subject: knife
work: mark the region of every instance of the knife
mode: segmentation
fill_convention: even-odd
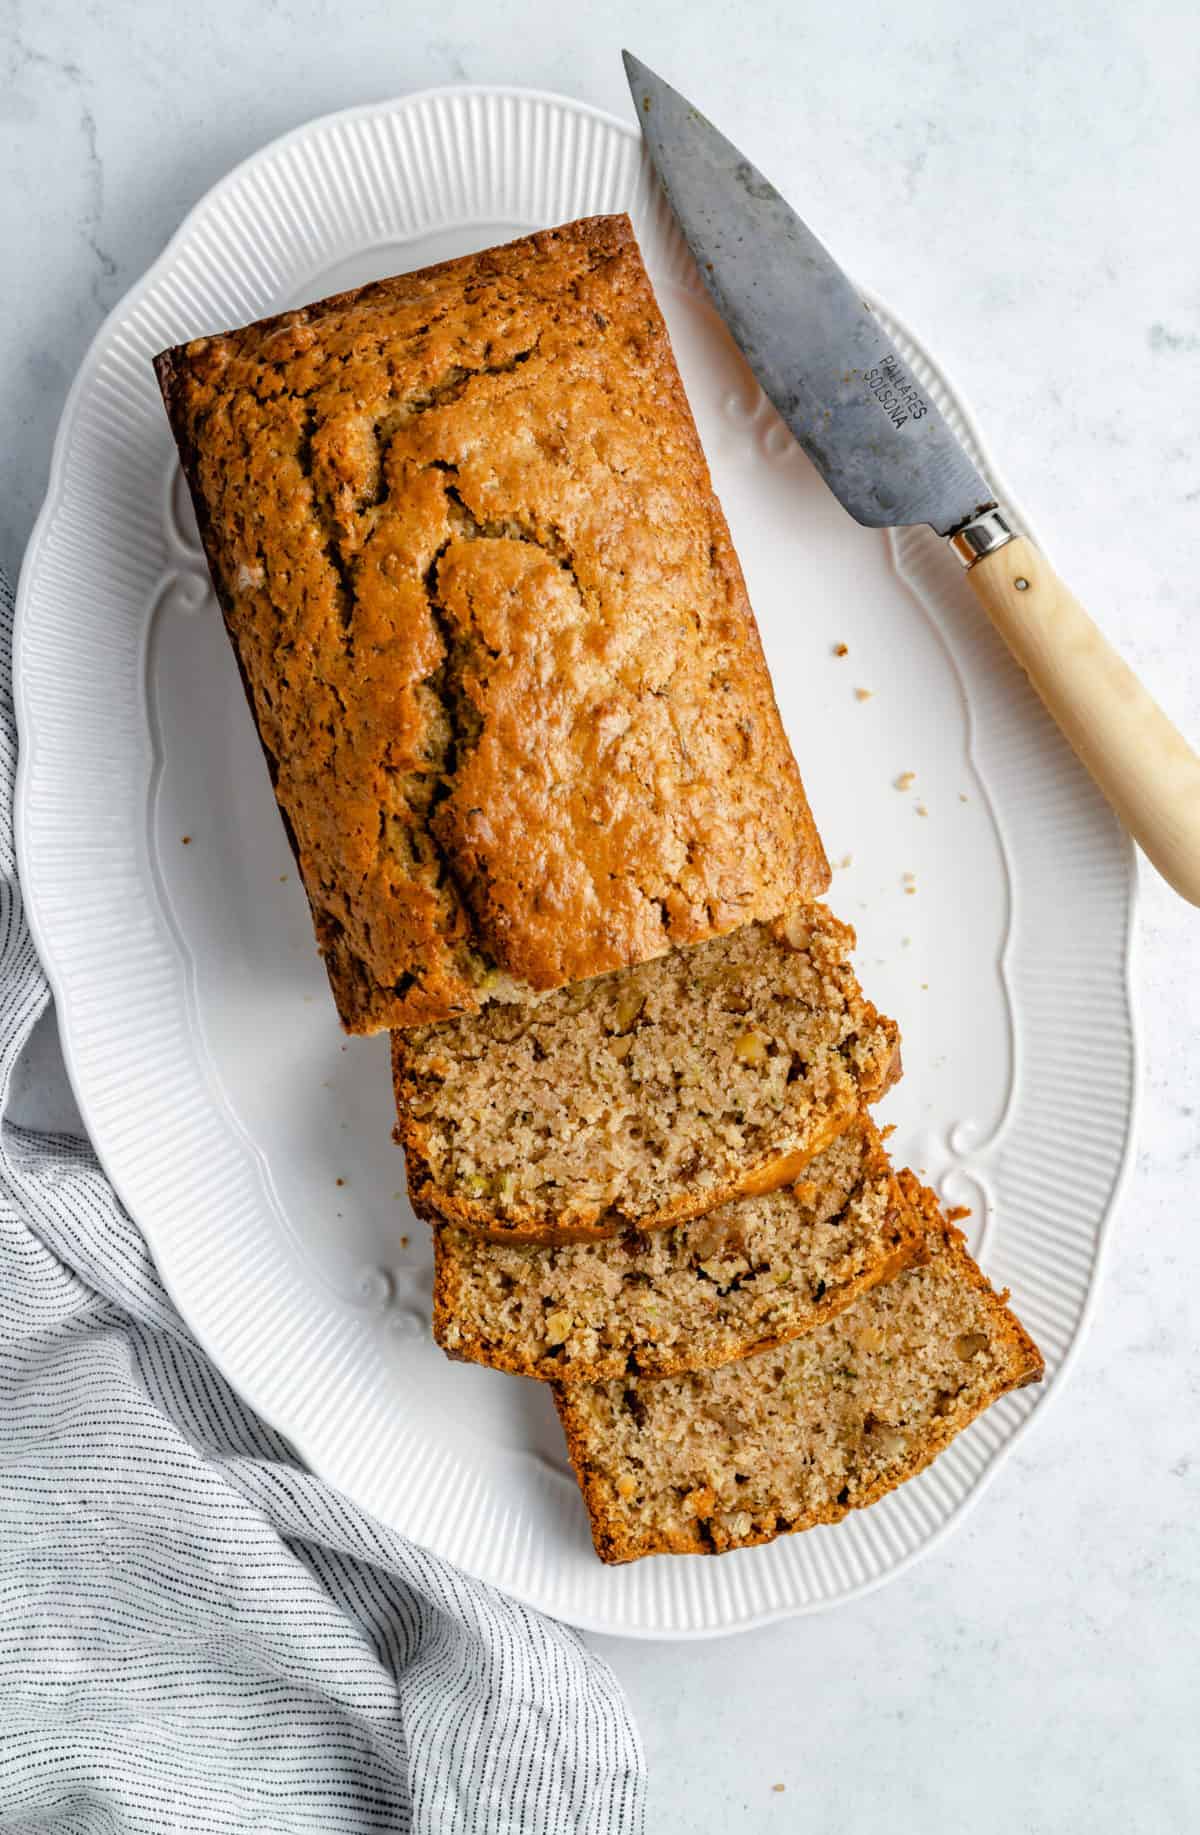
[[[1200,905],[1200,760],[1038,551],[1007,522],[992,491],[847,276],[775,188],[691,103],[626,51],[625,65],[649,156],[713,301],[765,392],[847,512],[869,528],[927,524],[943,537],[965,568],[970,586],[1080,760],[1146,855],[1181,896]]]

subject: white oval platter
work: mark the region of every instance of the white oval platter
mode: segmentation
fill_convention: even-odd
[[[1131,847],[967,596],[957,565],[928,530],[873,535],[843,515],[761,395],[710,309],[631,126],[562,98],[509,89],[457,87],[314,121],[253,157],[213,190],[99,332],[63,413],[49,490],[20,581],[17,665],[20,863],[31,919],[55,992],[67,1066],[92,1139],[188,1322],[224,1372],[320,1473],[394,1527],[517,1597],[586,1628],[646,1636],[710,1635],[841,1601],[894,1575],[956,1521],[1060,1379],[1085,1320],[1104,1229],[1128,1155],[1137,1068],[1128,974],[1135,872]],[[632,213],[743,562],[787,725],[836,870],[829,902],[858,928],[861,979],[904,1029],[906,1078],[884,1107],[896,1155],[972,1212],[972,1245],[1043,1346],[1048,1383],[999,1404],[914,1483],[839,1525],[722,1558],[659,1558],[612,1570],[595,1560],[548,1396],[539,1386],[445,1361],[429,1339],[430,1246],[407,1206],[392,1124],[386,1040],[345,1040],[337,1027],[296,876],[201,557],[149,361],[165,345],[579,215],[625,209]],[[883,312],[915,372],[986,465],[961,405],[922,347]]]

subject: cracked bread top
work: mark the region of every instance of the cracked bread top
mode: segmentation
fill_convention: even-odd
[[[749,602],[658,310],[627,217],[591,218],[164,352],[155,365],[197,512],[201,536],[310,902],[343,1025],[355,1033],[438,1021],[524,988],[545,991],[770,917],[827,887],[829,872],[775,704]]]

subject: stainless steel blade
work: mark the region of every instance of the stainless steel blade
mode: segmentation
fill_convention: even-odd
[[[878,527],[925,523],[947,535],[995,503],[994,495],[847,276],[770,182],[686,99],[627,52],[623,55],[644,137],[664,190],[716,305],[764,390],[843,505],[861,524]]]

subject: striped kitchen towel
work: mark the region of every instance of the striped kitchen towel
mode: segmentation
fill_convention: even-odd
[[[614,1835],[643,1828],[644,1768],[637,1735],[613,1675],[571,1631],[519,1606],[389,1532],[303,1468],[285,1442],[252,1414],[206,1360],[167,1297],[144,1244],[83,1140],[22,1130],[6,1117],[14,1067],[49,994],[23,915],[11,828],[16,744],[11,695],[12,595],[0,579],[0,1520],[0,1829],[92,1833],[417,1830],[423,1835]]]

